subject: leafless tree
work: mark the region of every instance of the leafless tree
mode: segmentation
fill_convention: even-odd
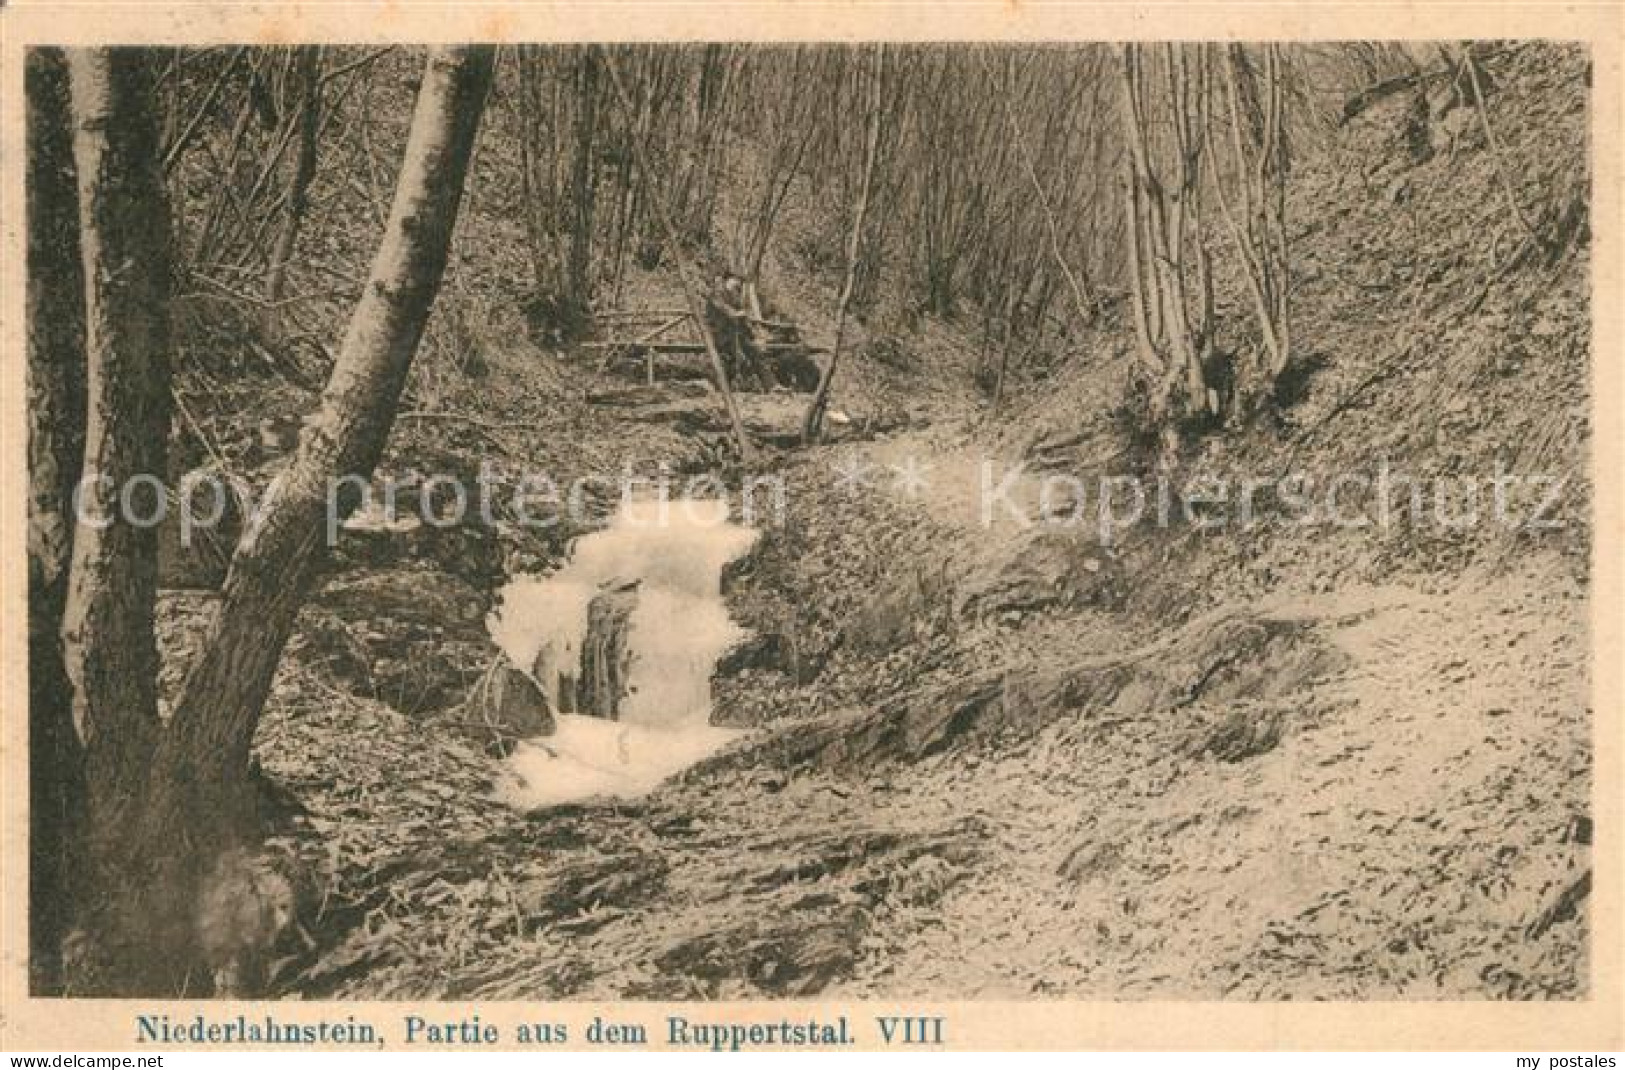
[[[87,890],[74,919],[86,935],[66,983],[71,992],[178,994],[201,976],[191,910],[214,859],[255,841],[261,828],[249,746],[297,611],[314,588],[324,552],[329,489],[338,479],[352,492],[369,477],[387,437],[406,374],[439,285],[492,63],[487,48],[447,48],[432,53],[425,72],[390,221],[317,414],[308,421],[297,452],[272,485],[264,515],[238,545],[215,613],[167,723],[158,721],[154,620],[157,540],[124,498],[143,485],[161,495],[169,414],[168,352],[169,232],[149,52],[103,48],[73,53],[71,67],[75,163],[85,291],[84,332],[88,390],[78,515],[92,518],[76,527],[59,630],[76,731],[86,767],[85,830],[79,853]],[[58,347],[42,337],[31,358],[43,394],[63,395],[54,381],[70,373]],[[59,481],[35,484],[35,495],[56,497],[38,515],[64,514]],[[45,228],[50,218],[40,204],[30,223]],[[357,492],[338,504],[353,509]]]
[[[1240,265],[1251,297],[1262,342],[1262,359],[1255,370],[1255,389],[1267,395],[1289,365],[1291,348],[1289,253],[1286,214],[1288,161],[1286,83],[1281,45],[1260,45],[1256,62],[1241,43],[1223,48],[1224,94],[1228,115],[1230,153],[1227,167],[1222,166],[1215,142],[1223,145],[1225,138],[1214,138],[1212,122],[1207,129],[1209,163],[1221,213],[1239,255]]]
[[[59,846],[75,839],[83,805],[82,755],[75,732],[61,629],[75,526],[71,503],[84,457],[86,389],[84,290],[66,59],[58,49],[36,49],[27,59],[28,245],[27,403],[29,472],[28,576],[29,586],[30,979],[37,993],[58,987],[60,949],[70,923],[73,891],[78,885],[71,856]]]
[[[823,369],[815,393],[804,418],[803,437],[807,442],[816,441],[820,434],[832,383],[842,355],[845,331],[854,293],[861,256],[870,199],[883,132],[886,83],[886,47],[877,44],[873,49],[872,68],[869,79],[869,98],[867,103],[865,147],[847,247],[845,278],[838,299],[835,330],[830,359]]]
[[[1178,415],[1215,408],[1204,383],[1203,368],[1213,343],[1214,326],[1212,273],[1202,211],[1201,161],[1207,113],[1208,69],[1197,46],[1126,44],[1119,48],[1126,191],[1129,222],[1129,270],[1139,355],[1148,388],[1148,412],[1153,423],[1169,434]]]

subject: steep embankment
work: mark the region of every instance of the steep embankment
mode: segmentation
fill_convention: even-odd
[[[1236,430],[1205,442],[1189,470],[1239,481],[1301,473],[1319,493],[1348,477],[1334,519],[1308,525],[1263,494],[1256,524],[1219,530],[1151,525],[1103,548],[1091,522],[1041,534],[965,528],[980,490],[964,483],[981,458],[1046,472],[1092,480],[1125,470],[1109,412],[1132,341],[1109,320],[1053,378],[1031,384],[1000,431],[947,427],[871,447],[849,447],[794,485],[812,504],[758,556],[765,573],[738,600],[747,613],[764,593],[789,584],[802,662],[828,656],[814,688],[729,680],[722,708],[794,714],[850,703],[883,711],[827,733],[888,771],[871,797],[980,821],[976,860],[948,866],[950,888],[920,911],[876,904],[878,935],[845,985],[869,993],[1306,997],[1573,996],[1586,990],[1584,897],[1589,885],[1590,716],[1586,659],[1589,532],[1586,115],[1574,90],[1587,76],[1578,50],[1528,45],[1494,58],[1493,146],[1479,119],[1456,138],[1419,151],[1408,98],[1389,99],[1361,116],[1294,176],[1297,336],[1306,381],[1279,426]],[[882,505],[821,486],[867,462]],[[916,456],[939,482],[915,502],[893,467]],[[830,767],[829,748],[791,749],[815,769]],[[1392,511],[1383,513],[1377,480],[1392,478]],[[1247,306],[1232,292],[1226,310],[1237,323]]]

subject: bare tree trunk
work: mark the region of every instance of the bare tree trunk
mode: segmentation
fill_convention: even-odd
[[[863,245],[865,225],[880,145],[885,101],[883,86],[886,54],[884,44],[875,46],[871,84],[871,95],[862,171],[847,246],[846,271],[837,307],[836,328],[830,360],[822,372],[816,391],[804,417],[803,440],[808,443],[815,442],[820,435],[832,384],[841,357],[846,324],[855,289]]]
[[[168,973],[161,961],[146,961],[136,950],[131,916],[144,913],[148,890],[130,874],[141,872],[140,850],[129,837],[159,734],[154,606],[157,576],[155,527],[136,521],[164,504],[165,451],[170,419],[168,306],[170,283],[168,219],[147,55],[131,48],[73,51],[70,62],[85,299],[88,388],[83,475],[63,622],[65,668],[73,687],[73,719],[86,754],[88,851],[92,886],[101,898],[89,905],[105,956],[116,972],[154,979]]]
[[[246,89],[227,139],[225,151],[216,165],[222,173],[209,207],[203,214],[203,221],[192,244],[189,259],[194,268],[209,265],[223,255],[222,231],[226,225],[226,211],[233,201],[233,174],[248,138],[254,114],[252,94]],[[245,64],[245,80],[251,87],[260,58],[251,52]]]
[[[83,781],[61,632],[73,538],[72,493],[83,463],[85,414],[84,293],[66,60],[58,49],[35,49],[28,56],[26,70],[28,185],[27,393],[29,488],[28,547],[29,615],[29,970],[32,993],[43,996],[60,990],[60,952],[71,914]]]
[[[1044,216],[1049,249],[1073,296],[1076,311],[1081,323],[1086,325],[1094,321],[1096,304],[1092,283],[1085,266],[1081,281],[1073,271],[1066,258],[1055,215],[1034,164],[1010,97],[1007,91],[1002,95],[1006,120],[1037,202]],[[986,71],[985,61],[979,50],[977,54]]]
[[[719,390],[722,395],[742,463],[748,465],[754,460],[754,449],[732,390],[725,366],[709,327],[694,270],[690,264],[669,205],[656,198],[653,202],[654,214],[672,250],[674,262],[685,297],[685,302],[702,340]],[[631,112],[630,98],[618,73],[613,57],[606,55],[604,61],[608,77],[622,111]],[[648,173],[648,161],[639,146],[637,167]]]
[[[761,320],[764,313],[759,294],[762,270],[778,217],[799,174],[806,151],[817,129],[804,101],[811,97],[811,87],[816,75],[809,52],[798,47],[791,58],[787,84],[774,89],[779,101],[762,189],[755,213],[748,221],[740,271],[751,317]]]
[[[1014,326],[1018,310],[1019,291],[1013,286],[1007,286],[1006,295],[1000,357],[996,372],[991,401],[991,414],[996,418],[1002,407],[1011,355],[1014,342]]]
[[[247,535],[235,554],[204,649],[187,678],[160,755],[159,785],[199,803],[232,796],[233,780],[246,773],[254,728],[295,615],[313,586],[318,564],[325,558],[329,487],[336,479],[368,480],[387,440],[402,387],[440,285],[492,66],[491,48],[437,48],[428,61],[388,226],[316,415],[307,424],[297,453],[273,486],[264,523]],[[337,502],[341,514],[357,506],[359,490],[353,485]]]
[[[156,720],[153,620],[154,534],[116,516],[117,492],[133,475],[162,475],[168,392],[165,327],[168,270],[152,116],[140,54],[111,49],[75,56],[73,72],[90,362],[90,399],[85,472],[102,476],[87,500],[114,521],[106,527],[83,524],[75,537],[66,629],[75,711],[88,752],[90,841],[101,902],[89,919],[100,956],[86,991],[162,995],[203,988],[193,915],[202,877],[224,850],[256,839],[259,829],[249,758],[254,732],[296,613],[313,588],[324,556],[330,499],[339,516],[354,508],[387,440],[399,396],[440,284],[492,65],[491,48],[436,48],[428,62],[388,226],[318,411],[306,426],[298,451],[270,488],[262,520],[245,535],[233,558],[216,613],[165,729]]]
[[[299,122],[299,146],[288,190],[285,221],[271,255],[265,293],[267,302],[274,306],[281,300],[285,286],[287,266],[292,256],[308,205],[309,188],[315,175],[319,134],[322,126],[321,103],[321,83],[322,49],[318,46],[303,46],[298,49],[295,64],[303,90]],[[270,314],[277,315],[274,307]]]
[[[711,228],[723,157],[727,147],[729,112],[744,63],[745,50],[732,44],[705,45],[696,87],[692,134],[689,140],[688,165],[683,168],[669,211],[673,230],[679,231],[683,240],[705,241]]]
[[[1162,341],[1164,336],[1163,303],[1157,261],[1166,255],[1159,219],[1161,192],[1151,167],[1140,81],[1141,45],[1123,45],[1120,56],[1121,65],[1124,137],[1128,147],[1125,156],[1128,225],[1130,232],[1129,254],[1138,348],[1141,360],[1154,380],[1164,379],[1168,360]],[[1164,398],[1157,394],[1152,397],[1153,417],[1159,418]]]
[[[565,198],[561,183],[561,163],[569,161],[559,126],[563,125],[565,94],[560,93],[558,83],[545,69],[541,46],[523,45],[518,47],[518,73],[521,97],[522,193],[536,294],[555,302],[568,299],[568,252],[560,237],[561,205]]]
[[[540,113],[541,107],[539,60],[535,54],[535,46],[518,45],[515,65],[519,96],[521,201],[535,289],[544,293],[551,288],[550,241],[542,200],[543,190],[538,158],[541,147]]]
[[[1261,77],[1239,44],[1227,47],[1225,68],[1230,127],[1231,167],[1239,203],[1233,207],[1226,176],[1215,153],[1211,149],[1213,181],[1222,216],[1238,251],[1260,332],[1263,352],[1253,371],[1252,391],[1258,397],[1268,398],[1290,361],[1289,257],[1285,227],[1286,152],[1282,74],[1277,45],[1264,45]]]
[[[572,218],[567,280],[570,303],[577,314],[584,314],[590,305],[592,294],[591,269],[595,223],[598,71],[599,58],[595,46],[587,45],[580,58],[576,81],[577,101],[574,160],[571,187]]]
[[[1165,432],[1165,445],[1178,439],[1173,425],[1181,403],[1190,411],[1209,406],[1203,380],[1203,359],[1212,343],[1213,303],[1210,264],[1205,239],[1200,192],[1200,170],[1207,85],[1205,66],[1191,71],[1191,45],[1162,44],[1165,88],[1161,96],[1164,123],[1147,114],[1159,97],[1153,88],[1155,64],[1147,71],[1145,44],[1120,46],[1123,131],[1128,150],[1126,154],[1129,254],[1138,349],[1150,384],[1149,418]],[[1153,145],[1149,131],[1166,128],[1168,137]]]

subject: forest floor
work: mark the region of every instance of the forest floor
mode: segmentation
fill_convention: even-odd
[[[1058,366],[1019,384],[998,418],[975,382],[968,339],[932,320],[906,336],[911,364],[855,356],[835,402],[870,431],[824,446],[771,453],[763,465],[786,481],[787,513],[726,576],[729,609],[762,641],[715,678],[715,723],[750,729],[739,742],[636,801],[588,801],[521,815],[495,798],[499,764],[458,729],[460,700],[490,658],[484,619],[503,577],[555,568],[577,528],[524,538],[497,524],[343,547],[326,595],[306,611],[256,746],[267,777],[296,802],[274,844],[303,859],[315,948],[289,957],[276,976],[283,992],[380,998],[746,998],[767,996],[1232,998],[1582,998],[1587,991],[1591,764],[1588,662],[1587,277],[1584,252],[1505,271],[1480,246],[1509,227],[1487,167],[1458,189],[1444,159],[1398,161],[1398,106],[1365,115],[1299,183],[1306,264],[1298,333],[1320,369],[1285,425],[1215,437],[1191,464],[1220,472],[1352,471],[1380,456],[1425,472],[1486,472],[1492,460],[1570,477],[1563,530],[1307,530],[1281,522],[1215,534],[1187,522],[1104,541],[1093,523],[1060,528],[982,521],[982,465],[1029,467],[1012,498],[1029,501],[1046,473],[1109,474],[1121,450],[1104,403],[1130,359],[1121,312],[1109,312]],[[484,374],[442,401],[468,418],[405,420],[386,467],[468,467],[493,454],[559,477],[658,465],[738,479],[714,433],[693,434],[588,400],[616,382],[583,362],[508,340],[486,352]],[[1583,117],[1548,113],[1570,52],[1529,50],[1502,72],[1505,120],[1557,139],[1583,137]],[[164,600],[166,650],[177,664],[206,596],[171,593]],[[1561,188],[1550,168],[1576,154],[1531,138],[1523,189]],[[780,306],[806,325],[827,321],[827,293],[786,289]],[[1439,221],[1420,245],[1400,202]]]
[[[1319,998],[1573,997],[1585,991],[1586,949],[1573,901],[1588,868],[1589,721],[1584,587],[1555,554],[1429,583],[1343,584],[1335,592],[1281,589],[1268,598],[1224,599],[1169,632],[1158,619],[1090,605],[1005,611],[992,620],[956,620],[952,600],[989,561],[1025,561],[1027,533],[982,529],[959,503],[944,514],[895,486],[850,487],[850,455],[951,457],[932,433],[905,433],[883,443],[840,445],[791,461],[791,512],[731,582],[735,613],[758,630],[798,628],[808,654],[831,642],[819,672],[775,661],[717,680],[717,722],[758,726],[745,742],[640,800],[589,802],[519,816],[493,799],[497,764],[435,720],[313,686],[318,672],[287,673],[259,747],[268,772],[300,799],[330,859],[325,896],[349,935],[305,968],[300,990],[359,996],[713,998],[825,994],[940,997]],[[778,570],[824,596],[805,602]]]

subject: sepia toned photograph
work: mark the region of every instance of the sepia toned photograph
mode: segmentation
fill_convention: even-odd
[[[26,487],[26,624],[26,726],[9,724],[7,892],[25,915],[27,998],[137,1000],[117,1029],[129,1044],[442,1044],[473,1035],[413,1003],[903,1005],[894,1020],[793,1014],[768,1045],[952,1044],[918,1002],[1588,1002],[1597,998],[1596,865],[1593,236],[1595,48],[1588,40],[1521,37],[1115,40],[543,40],[422,44],[257,36],[183,44],[28,43],[15,103],[25,306],[4,375]],[[225,1013],[167,1001],[334,1001],[319,1026]],[[657,1017],[651,1042],[714,1048],[719,1026]],[[387,1003],[376,1030],[343,1008]]]

